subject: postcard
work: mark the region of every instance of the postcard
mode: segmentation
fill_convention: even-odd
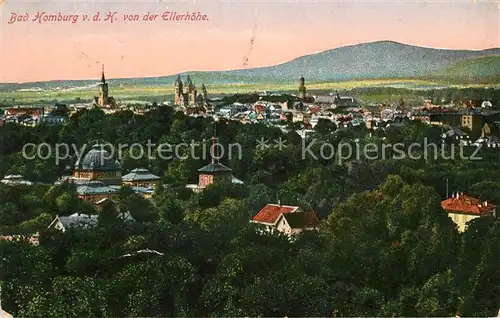
[[[500,2],[496,0],[0,0],[0,317],[500,317],[499,269],[500,139]]]

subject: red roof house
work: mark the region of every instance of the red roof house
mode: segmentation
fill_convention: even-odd
[[[496,205],[491,204],[486,201],[482,202],[479,199],[462,194],[451,195],[452,197],[441,202],[441,205],[444,210],[448,212],[475,215],[479,216],[491,213],[496,209]]]
[[[441,207],[447,212],[449,216],[457,225],[459,231],[464,232],[468,222],[476,218],[489,215],[496,216],[496,205],[490,203],[486,201],[482,202],[479,199],[465,195],[462,193],[457,193],[452,195],[452,197],[441,202]]]
[[[270,230],[274,229],[280,232],[291,235],[297,234],[305,230],[312,230],[317,228],[319,224],[319,220],[315,212],[305,212],[297,206],[290,206],[275,204],[268,204],[253,217],[252,222],[267,226]]]
[[[296,206],[290,206],[275,204],[267,204],[264,208],[259,211],[253,218],[253,222],[265,224],[270,225],[274,225],[278,219],[282,214],[291,213],[299,211],[302,212],[300,208]]]

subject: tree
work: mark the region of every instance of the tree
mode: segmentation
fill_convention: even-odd
[[[162,219],[163,219],[173,224],[178,224],[182,222],[184,218],[184,214],[181,206],[177,200],[173,198],[169,197],[162,204],[158,209],[159,209],[158,213]]]
[[[126,197],[126,199],[120,201],[120,211],[124,212],[129,211],[132,216],[136,221],[145,222],[154,221],[157,217],[155,210],[154,205],[151,200],[145,198],[139,194],[133,193]]]
[[[332,121],[328,119],[323,118],[319,118],[317,123],[314,129],[318,134],[322,136],[326,136],[331,134],[337,130],[337,128],[336,124]]]

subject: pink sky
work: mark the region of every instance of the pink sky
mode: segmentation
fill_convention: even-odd
[[[296,57],[345,45],[382,40],[390,40],[422,46],[455,49],[482,49],[500,46],[500,4],[477,1],[434,2],[424,1],[321,1],[309,2],[298,0],[293,2],[277,1],[270,3],[252,1],[220,2],[216,0],[180,2],[146,1],[120,2],[116,1],[58,2],[51,1],[25,2],[9,0],[1,7],[0,82],[21,82],[62,79],[86,79],[99,77],[102,62],[105,66],[108,78],[159,76],[194,70],[221,70],[242,68],[244,58],[248,57],[247,68],[281,63]],[[96,23],[80,22],[75,24],[50,22],[39,24],[31,21],[9,24],[11,12],[28,13],[31,19],[38,12],[87,14],[116,11],[121,19],[124,13],[136,13],[142,15],[148,12],[161,13],[165,11],[198,11],[208,16],[210,20],[202,22],[134,22]],[[255,38],[252,50],[250,44],[253,34]]]

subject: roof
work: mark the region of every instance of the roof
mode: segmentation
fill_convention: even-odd
[[[66,229],[76,227],[87,228],[96,226],[98,223],[98,215],[96,214],[89,215],[83,214],[75,213],[69,216],[57,216],[55,220],[53,221],[51,225],[57,220],[61,222],[65,230]],[[133,221],[134,219],[130,213],[126,212],[127,213],[119,213],[119,218],[125,221]]]
[[[232,184],[243,184],[245,183],[241,180],[237,178],[233,175],[232,178]]]
[[[151,173],[146,169],[142,168],[138,168],[134,169],[129,173],[123,176],[122,175],[122,180],[125,181],[146,181],[157,180],[161,179],[160,177]]]
[[[335,103],[336,97],[334,96],[315,96],[314,99],[314,103],[328,103],[332,104]]]
[[[315,212],[298,212],[294,213],[287,213],[282,215],[286,220],[289,225],[292,229],[296,229],[313,228],[318,226],[319,220]]]
[[[92,147],[92,149],[83,157],[82,161],[78,160],[75,165],[75,168],[79,169],[92,170],[107,170],[111,171],[116,170],[121,170],[121,167],[118,161],[113,160],[108,151],[104,150],[104,145],[97,144]]]
[[[478,199],[462,194],[458,195],[451,198],[445,200],[441,202],[441,207],[446,211],[451,212],[455,212],[474,215],[482,215],[491,212],[497,206],[487,202],[482,202]]]
[[[6,175],[4,178],[4,180],[24,180],[24,177],[21,175]]]
[[[92,181],[87,184],[83,185],[77,187],[77,193],[80,195],[105,194],[116,193],[118,193],[118,189],[110,187],[105,185],[101,182],[97,181]]]
[[[69,216],[58,216],[56,217],[62,224],[65,229],[75,227],[80,227],[84,228],[91,227],[97,225],[98,219],[98,215],[87,215],[75,213]]]
[[[460,137],[468,137],[468,135],[464,132],[458,128],[456,127],[454,127],[446,131],[443,135],[444,138],[449,137],[459,136]]]
[[[211,163],[199,169],[198,171],[201,172],[211,173],[216,172],[231,172],[232,170],[232,169],[222,164],[218,163]]]
[[[481,137],[474,142],[474,144],[500,144],[500,140],[498,137],[489,135],[491,136]]]
[[[290,206],[274,204],[267,204],[264,208],[259,211],[253,218],[253,222],[258,222],[271,224],[275,224],[281,214],[293,213],[294,212],[301,211],[299,207],[295,206]]]
[[[22,185],[20,184],[27,185],[31,185],[34,183],[23,179],[25,178],[21,175],[7,175],[3,178],[5,179],[0,180],[0,183],[6,184],[17,185]]]
[[[131,188],[135,193],[144,194],[153,194],[154,192],[154,188],[150,187],[131,187]]]

